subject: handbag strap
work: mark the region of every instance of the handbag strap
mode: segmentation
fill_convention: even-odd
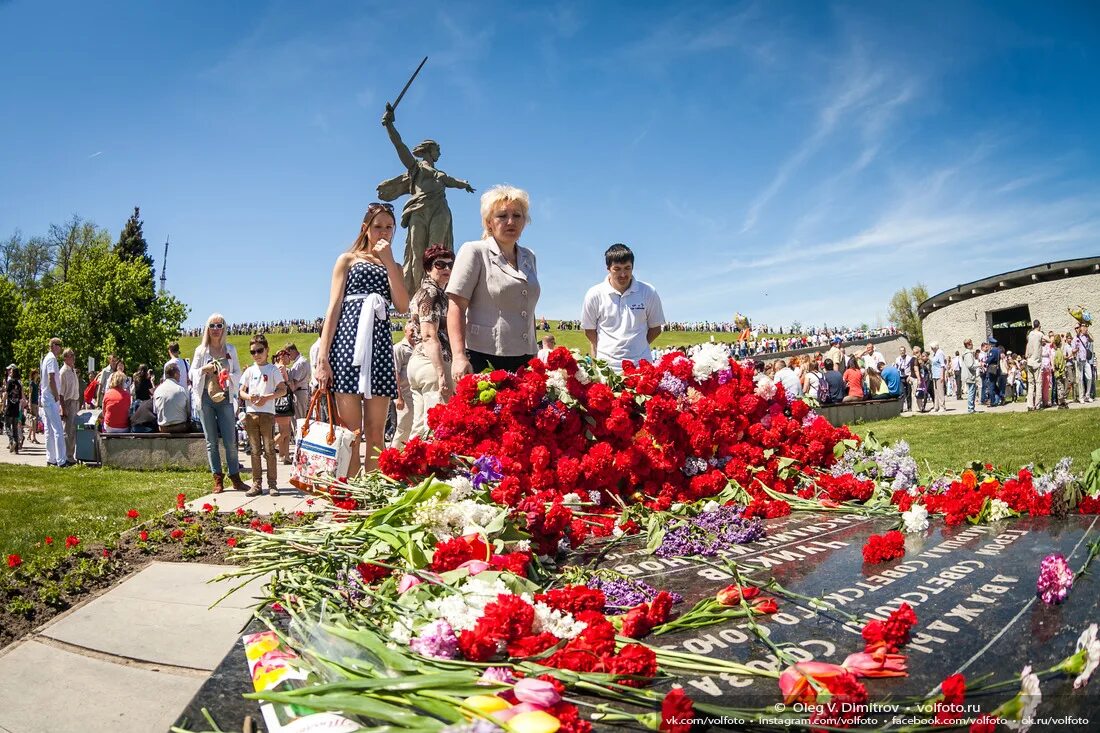
[[[314,393],[310,400],[303,425],[302,434],[308,433],[311,421],[321,422],[319,413],[320,405],[320,399],[323,395],[326,399],[328,411],[329,419],[328,423],[329,431],[325,441],[330,445],[335,444],[335,426],[339,419],[337,414],[334,410],[332,400],[331,391],[318,389]]]

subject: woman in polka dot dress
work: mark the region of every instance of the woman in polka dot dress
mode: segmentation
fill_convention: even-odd
[[[383,435],[390,399],[398,396],[387,306],[391,304],[400,312],[407,311],[409,301],[401,265],[395,262],[390,245],[395,229],[395,220],[391,204],[371,203],[368,208],[358,237],[350,250],[340,255],[333,270],[329,303],[320,340],[317,380],[320,390],[332,390],[340,420],[351,431],[360,431],[367,448],[367,471],[377,466],[377,453],[384,445]],[[359,444],[355,443],[347,474],[355,476],[360,467]]]

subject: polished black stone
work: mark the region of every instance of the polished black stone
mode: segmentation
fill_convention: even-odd
[[[884,618],[903,601],[911,604],[918,618],[911,643],[902,650],[908,657],[909,677],[863,680],[874,702],[928,696],[944,678],[960,670],[970,681],[989,674],[996,680],[1015,679],[1026,664],[1040,672],[1073,654],[1078,636],[1091,623],[1100,621],[1097,583],[1091,574],[1078,578],[1065,604],[1048,607],[1035,596],[1040,560],[1054,552],[1065,554],[1074,570],[1082,566],[1090,543],[1100,539],[1098,517],[1022,518],[991,525],[946,527],[936,518],[924,535],[906,535],[906,557],[874,566],[864,565],[861,550],[868,537],[894,528],[896,521],[832,513],[798,513],[768,522],[767,539],[733,549],[727,556],[761,585],[773,577],[792,592],[820,598],[861,619],[854,625],[839,613],[812,610],[804,603],[781,599],[778,614],[756,617],[774,642],[787,647],[797,658],[841,664],[849,654],[864,650],[859,628],[872,617]],[[637,539],[603,553],[597,563],[686,597],[675,609],[681,612],[734,581],[713,565],[686,558],[657,558],[646,553]],[[180,717],[180,726],[201,728],[201,708],[206,707],[224,730],[239,730],[246,715],[252,716],[259,730],[265,730],[257,703],[239,697],[252,689],[242,645],[239,641]],[[728,623],[646,639],[655,645],[779,670],[782,666],[769,648],[752,636],[743,618]],[[746,710],[772,707],[781,697],[775,680],[704,673],[675,679],[695,701]],[[1042,682],[1043,702],[1037,714],[1100,720],[1100,671],[1089,687],[1075,692],[1068,677]],[[995,695],[966,699],[988,713],[1019,690],[1017,684]],[[1032,730],[1053,730],[1071,727],[1052,723]],[[264,630],[257,621],[247,631]]]
[[[242,640],[238,638],[236,643],[179,716],[174,726],[188,730],[205,731],[211,729],[202,714],[202,709],[206,709],[220,729],[227,731],[243,731],[246,717],[251,717],[255,731],[267,733],[258,702],[241,696],[254,691]],[[268,628],[255,617],[240,635],[264,631]]]
[[[860,626],[872,618],[883,618],[906,601],[919,617],[910,644],[902,650],[908,657],[909,677],[864,680],[872,700],[927,697],[947,675],[960,671],[970,680],[989,674],[999,681],[1017,675],[1029,663],[1036,672],[1051,667],[1072,654],[1081,631],[1098,619],[1097,584],[1090,575],[1078,579],[1065,604],[1047,607],[1035,594],[1040,561],[1053,552],[1065,554],[1074,570],[1082,566],[1091,542],[1100,538],[1096,516],[1023,518],[992,525],[947,527],[935,519],[925,535],[907,535],[905,558],[871,566],[863,564],[862,548],[869,535],[889,531],[897,522],[853,516],[797,514],[770,522],[766,540],[735,548],[726,556],[762,585],[773,577],[790,591],[820,598],[861,619],[855,624],[830,611],[813,611],[804,602],[781,599],[778,614],[756,617],[774,643],[789,644],[795,658],[841,664],[849,654],[864,650]],[[681,611],[733,582],[733,578],[715,567],[686,559],[660,559],[639,549],[610,552],[599,564],[684,595]],[[719,625],[649,639],[667,648],[782,670],[772,651],[753,636],[743,618]],[[677,680],[694,699],[736,708],[759,708],[775,704],[781,695],[774,679],[705,675]],[[1100,720],[1100,696],[1087,689],[1075,692],[1068,677],[1042,683],[1044,699],[1039,715],[1077,715]],[[1019,687],[976,701],[988,712],[1017,692]],[[1100,691],[1100,676],[1091,685]]]

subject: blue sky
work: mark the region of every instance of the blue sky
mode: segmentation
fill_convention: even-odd
[[[894,290],[922,280],[931,291],[1036,262],[1100,254],[1100,7],[1094,3],[956,2],[528,3],[41,2],[0,0],[0,236],[37,234],[77,213],[117,232],[137,204],[159,272],[162,243],[169,234],[168,289],[191,306],[192,325],[216,309],[232,321],[318,316],[326,306],[331,263],[351,242],[377,183],[401,170],[379,121],[383,109],[424,54],[431,58],[398,110],[397,127],[409,144],[431,136],[442,144],[440,168],[480,189],[506,181],[531,191],[533,220],[522,241],[537,252],[543,291],[540,316],[577,318],[584,291],[603,275],[602,252],[611,242],[625,241],[637,252],[636,275],[659,288],[669,319],[727,319],[737,310],[765,323],[876,323]],[[456,243],[480,237],[477,195],[451,191]]]

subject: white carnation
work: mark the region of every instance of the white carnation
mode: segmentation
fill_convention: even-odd
[[[926,508],[920,504],[914,504],[909,511],[903,512],[902,517],[904,524],[904,528],[907,533],[919,533],[923,532],[929,527],[928,512]]]
[[[989,516],[989,522],[995,522],[1013,516],[1013,513],[1008,504],[1002,500],[995,498],[991,500]]]
[[[501,594],[506,594],[510,592],[499,577],[490,583],[477,577],[468,577],[457,591],[437,599],[431,599],[424,604],[429,613],[436,617],[446,620],[456,632],[473,629],[488,603],[494,601]]]
[[[692,356],[693,366],[693,375],[697,382],[703,382],[717,372],[729,367],[729,361],[724,349],[721,345],[714,343],[703,343]]]
[[[559,639],[572,639],[581,633],[587,627],[586,623],[576,620],[571,614],[556,609],[552,609],[543,602],[534,603],[535,617],[533,628],[534,633],[549,632]]]
[[[546,372],[547,380],[547,387],[556,390],[563,395],[568,392],[567,382],[568,376],[564,369],[558,369],[556,370],[549,370]]]
[[[566,494],[562,498],[562,504],[568,506],[578,506],[581,504],[582,500],[579,494],[571,492]]]
[[[1081,635],[1077,642],[1076,652],[1080,653],[1083,649],[1086,653],[1086,660],[1084,668],[1074,681],[1074,688],[1079,689],[1087,683],[1091,675],[1100,663],[1100,642],[1097,638],[1098,625],[1094,623],[1089,626]]]
[[[513,546],[513,550],[519,552],[530,552],[530,540],[520,540],[515,542]]]
[[[602,495],[600,491],[594,491],[589,491],[589,501],[599,507],[602,503]]]

